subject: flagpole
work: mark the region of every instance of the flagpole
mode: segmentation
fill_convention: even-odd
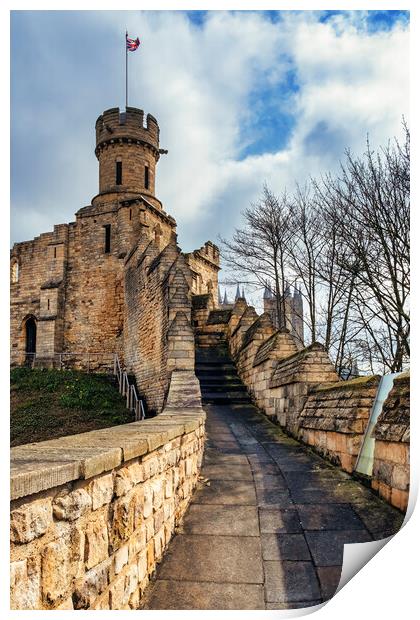
[[[128,106],[128,57],[127,40],[128,32],[126,29],[125,43],[125,47],[126,65],[126,109]]]

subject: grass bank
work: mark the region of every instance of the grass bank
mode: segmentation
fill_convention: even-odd
[[[21,368],[13,368],[11,374],[11,446],[54,438],[126,423],[134,421],[134,417],[125,407],[125,399],[121,397],[111,378],[105,375],[89,374],[78,371],[67,371]]]

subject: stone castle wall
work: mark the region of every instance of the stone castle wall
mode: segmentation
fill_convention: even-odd
[[[217,246],[210,242],[206,242],[201,248],[185,255],[187,263],[192,272],[192,294],[197,295],[209,294],[212,296],[213,306],[218,307],[218,287],[219,255],[219,250]]]
[[[54,348],[55,333],[62,344],[63,328],[62,324],[64,300],[63,296],[66,280],[69,251],[69,239],[72,235],[74,224],[55,226],[53,232],[43,234],[30,241],[15,245],[11,253],[11,269],[16,263],[18,272],[16,282],[11,276],[11,357],[13,363],[24,363],[26,339],[25,330],[25,322],[28,317],[34,317],[37,322],[37,333],[40,344],[40,354],[47,354]]]
[[[12,363],[25,363],[26,335],[26,321],[33,316],[37,328],[36,349],[38,361],[47,363],[57,363],[59,353],[98,354],[117,354],[138,377],[140,390],[144,389],[153,410],[161,410],[170,371],[175,368],[191,369],[191,332],[185,322],[191,322],[191,296],[203,288],[216,298],[219,250],[211,241],[183,258],[182,275],[189,288],[178,303],[181,292],[162,287],[163,278],[168,276],[170,265],[160,260],[157,272],[133,276],[133,260],[139,261],[138,244],[141,238],[153,243],[153,249],[144,260],[154,259],[167,248],[166,262],[176,244],[176,222],[164,209],[155,195],[156,164],[162,151],[159,147],[159,129],[156,119],[134,108],[127,108],[125,114],[114,108],[104,112],[96,122],[96,153],[99,163],[99,191],[90,204],[76,212],[76,222],[54,227],[54,232],[42,234],[32,241],[14,244],[11,254],[11,339]],[[116,183],[116,161],[122,164],[121,184]],[[157,390],[152,403],[151,383],[153,375],[157,377]],[[181,312],[177,319],[170,309],[171,304]],[[149,184],[145,187],[145,166],[148,166]],[[180,253],[178,249],[172,258],[180,263]],[[80,355],[76,364],[83,364],[84,357]],[[181,336],[188,345],[184,347],[180,342]],[[150,294],[143,289],[151,284]],[[153,329],[144,326],[147,319]],[[109,248],[105,242],[109,232]],[[171,362],[167,367],[169,349]],[[138,289],[134,294],[133,281]]]
[[[375,399],[380,378],[376,376],[368,376],[326,385],[321,383],[310,392],[299,417],[299,438],[309,445],[314,447],[323,456],[349,473],[353,472],[367,427],[371,410]]]
[[[198,381],[192,372],[181,371],[172,373],[170,393],[165,411],[154,419],[18,447],[11,450],[11,609],[137,609],[145,588],[187,507],[198,478],[204,446],[204,413],[201,407]]]
[[[194,370],[194,339],[191,324],[191,276],[185,260],[175,242],[168,244],[161,253],[156,245],[146,237],[141,238],[137,247],[126,259],[124,314],[124,341],[125,361],[128,371],[135,375],[140,394],[145,398],[149,411],[159,413],[162,409],[168,386],[170,374],[174,370]]]
[[[256,405],[291,435],[308,445],[322,456],[349,473],[353,473],[367,427],[371,410],[375,399],[380,376],[361,377],[348,381],[340,381],[324,347],[317,343],[298,351],[299,346],[288,330],[275,331],[269,315],[265,313],[260,316],[242,299],[238,299],[231,310],[228,321],[212,326],[226,336],[228,347],[241,378]],[[409,379],[403,375],[395,380],[395,384],[384,405],[382,413],[374,428],[375,452],[371,485],[383,498],[401,510],[407,507],[409,483]],[[216,315],[214,311],[206,315],[202,307],[201,312],[206,318],[206,324]],[[205,324],[196,326],[201,332],[207,328]]]
[[[374,430],[375,444],[372,485],[383,498],[402,510],[407,506],[408,500],[410,480],[410,407],[409,403],[410,395],[410,378],[407,372],[395,378],[393,386],[386,400]]]

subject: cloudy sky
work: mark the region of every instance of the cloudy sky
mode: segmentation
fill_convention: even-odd
[[[259,196],[264,181],[278,192],[319,173],[336,168],[345,148],[362,153],[367,133],[376,147],[401,132],[401,116],[408,118],[408,61],[409,13],[402,11],[302,11],[293,12],[147,11],[23,11],[11,13],[12,156],[11,161],[11,242],[23,241],[52,228],[55,223],[73,221],[76,210],[90,203],[98,188],[98,170],[94,150],[94,126],[97,116],[107,108],[125,105],[124,32],[143,41],[140,50],[129,56],[130,74],[129,104],[156,115],[161,128],[161,147],[170,151],[158,164],[157,194],[168,212],[177,219],[180,244],[186,252],[221,234],[227,237],[241,221],[241,211]]]

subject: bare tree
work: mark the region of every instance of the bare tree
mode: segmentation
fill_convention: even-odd
[[[234,271],[250,275],[254,282],[264,285],[268,277],[273,283],[281,325],[285,325],[286,310],[285,299],[286,277],[301,283],[306,309],[304,320],[309,328],[311,342],[321,340],[335,360],[337,371],[341,374],[350,359],[372,372],[400,371],[409,359],[410,318],[409,313],[410,271],[409,261],[410,157],[410,135],[405,123],[405,142],[401,144],[395,140],[375,154],[368,141],[365,155],[356,158],[348,150],[338,175],[327,174],[303,187],[297,186],[294,196],[289,197],[285,191],[279,199],[265,185],[260,201],[245,210],[245,227],[236,230],[231,241],[222,239],[222,254],[228,266]]]
[[[396,141],[375,154],[368,143],[364,157],[355,158],[349,151],[337,179],[328,174],[317,187],[326,211],[336,213],[338,233],[346,250],[338,264],[352,277],[351,321],[358,326],[371,347],[369,357],[371,365],[379,364],[386,371],[400,371],[409,357],[409,342],[410,320],[408,307],[410,284],[409,251],[409,133],[406,127],[406,139],[403,147]]]
[[[240,229],[236,229],[231,240],[220,238],[223,259],[230,269],[237,273],[250,275],[253,282],[263,285],[268,281],[274,282],[274,291],[277,302],[277,312],[281,326],[283,324],[285,315],[285,303],[284,298],[285,288],[286,250],[288,246],[291,234],[290,223],[291,219],[288,199],[286,193],[279,199],[264,185],[261,199],[247,208],[243,214],[244,220],[244,226]]]

